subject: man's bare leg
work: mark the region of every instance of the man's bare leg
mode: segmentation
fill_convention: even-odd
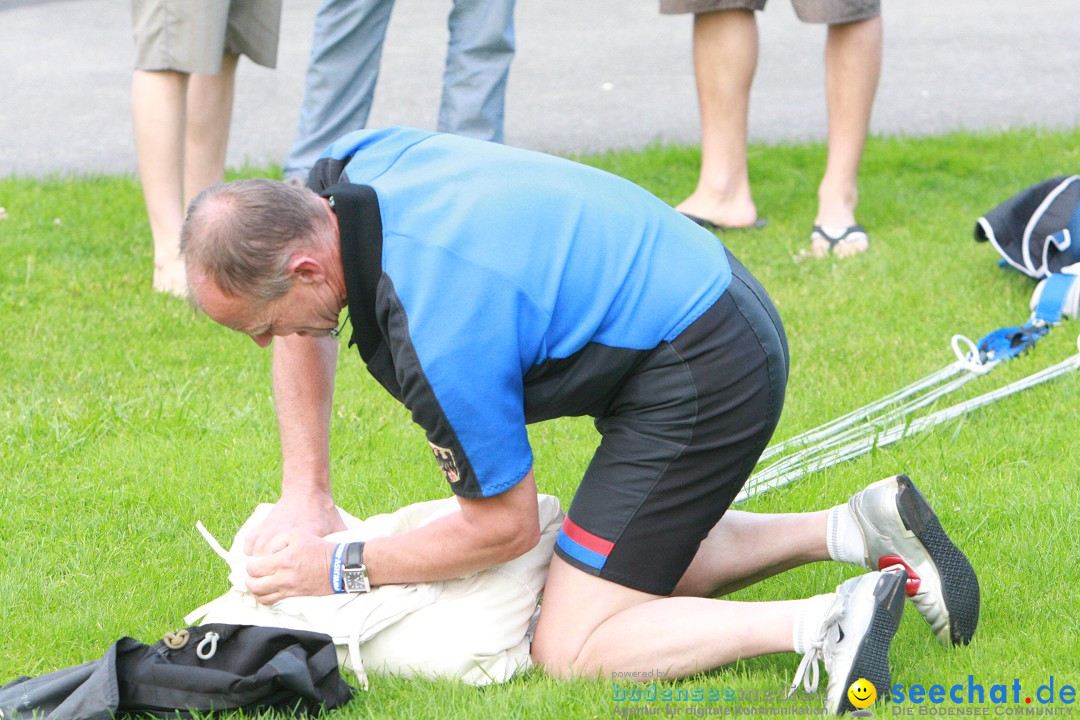
[[[718,589],[726,592],[803,563],[829,558],[825,540],[827,512],[781,515],[762,515],[731,511],[721,520],[707,538],[675,591],[680,596],[662,597],[633,590],[584,573],[557,557],[553,559],[533,647],[533,658],[555,676],[596,676],[608,673],[661,669],[671,677],[683,677],[748,657],[793,650],[793,627],[797,611],[812,600],[745,603],[706,599]]]
[[[668,678],[684,677],[747,657],[793,650],[793,624],[800,601],[745,603],[687,597],[662,597],[633,590],[584,573],[556,557],[552,561],[532,650],[534,660],[550,673],[562,677],[580,676],[601,677],[613,672],[633,672],[654,669],[663,670]]]
[[[702,543],[692,563],[674,591],[677,596],[714,597],[725,595],[792,568],[812,562],[830,560],[826,542],[827,511],[785,514],[767,514],[728,510]]]

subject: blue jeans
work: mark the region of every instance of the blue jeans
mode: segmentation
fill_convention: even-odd
[[[304,177],[326,147],[343,135],[366,126],[380,67],[382,49],[394,0],[324,0],[316,16],[312,49],[296,139],[282,167],[285,177]],[[455,0],[448,20],[449,42],[437,130],[479,139],[503,142],[505,88],[515,47],[513,16],[515,0]]]

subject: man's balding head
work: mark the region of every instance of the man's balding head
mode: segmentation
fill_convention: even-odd
[[[252,179],[214,185],[200,193],[191,204],[181,234],[181,252],[186,264],[189,286],[198,275],[210,280],[226,294],[266,302],[277,299],[286,293],[294,280],[288,270],[290,257],[297,248],[314,245],[330,223],[324,202],[313,192],[305,188],[296,188],[279,181]]]

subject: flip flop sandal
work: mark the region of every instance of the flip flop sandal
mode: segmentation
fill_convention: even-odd
[[[837,255],[836,248],[844,248],[857,245],[862,247],[851,252],[842,253],[842,257],[866,251],[869,244],[869,238],[863,226],[856,224],[845,228],[838,235],[831,235],[823,226],[815,225],[811,235],[811,243],[814,254],[820,257],[830,254]],[[827,244],[824,251],[820,250],[823,244]]]

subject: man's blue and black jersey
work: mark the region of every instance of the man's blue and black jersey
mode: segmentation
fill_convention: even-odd
[[[330,200],[338,218],[353,339],[373,376],[408,408],[422,427],[455,494],[466,497],[492,496],[511,488],[525,476],[533,462],[525,424],[568,414],[602,416],[621,381],[652,348],[674,339],[724,293],[732,277],[724,248],[714,237],[635,184],[593,168],[531,151],[406,128],[353,132],[331,146],[311,171],[309,186]]]

